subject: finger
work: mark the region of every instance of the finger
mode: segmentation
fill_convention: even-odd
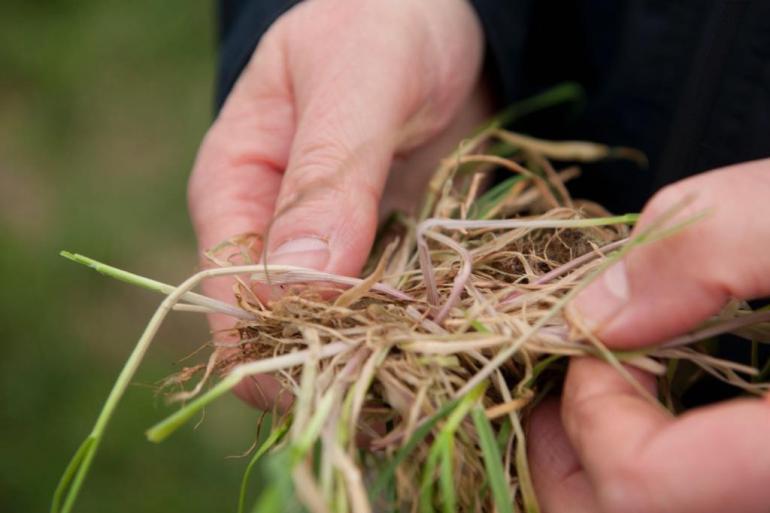
[[[283,171],[286,166],[294,129],[294,116],[290,90],[284,78],[283,61],[269,32],[264,37],[248,66],[235,86],[217,119],[208,132],[200,148],[188,187],[189,207],[201,254],[233,236],[249,233],[263,234],[272,217]],[[276,403],[280,409],[286,410],[291,402],[291,394],[283,393],[280,385],[272,376],[260,375],[243,380],[234,390],[241,399],[262,410],[271,410]],[[224,315],[209,315],[209,322],[217,342],[231,343],[238,340],[238,334],[231,330],[234,320]],[[233,278],[219,278],[205,281],[203,287],[206,294],[227,302],[234,302]],[[202,266],[209,264],[201,257]]]
[[[562,416],[566,432],[595,490],[602,511],[635,512],[659,511],[708,513],[727,510],[748,513],[765,511],[770,495],[767,484],[770,480],[770,448],[765,440],[770,424],[770,402],[758,400],[742,400],[694,411],[674,420],[660,408],[643,398],[612,368],[603,362],[590,358],[575,358],[571,362],[563,394]]]
[[[552,398],[545,401],[535,409],[530,419],[528,433],[528,454],[534,487],[543,513],[592,513],[599,511],[591,485],[570,443],[561,421],[559,399]]]
[[[383,89],[380,80],[365,87],[356,81],[343,85],[329,83],[314,91],[314,98],[302,114],[288,166],[278,198],[276,218],[269,232],[268,259],[270,263],[295,265],[351,275],[358,273],[368,254],[376,228],[378,205],[391,159],[396,149],[398,133],[407,116],[406,105],[400,105],[399,91]],[[328,89],[339,85],[344,92],[338,102],[332,100]]]
[[[284,78],[283,63],[274,39],[268,33],[263,39],[252,60],[235,86],[217,119],[208,132],[200,148],[188,187],[188,200],[191,215],[201,253],[234,236],[249,233],[262,234],[270,222],[284,169],[287,163],[294,129],[294,116],[289,85]],[[225,278],[204,282],[205,293],[226,301],[233,301],[232,279]],[[232,320],[223,316],[211,316],[212,326],[215,330],[229,328],[233,324]]]
[[[245,402],[257,409],[263,411],[271,411],[275,408],[279,413],[283,413],[289,410],[293,402],[294,396],[288,389],[283,387],[278,380],[269,375],[254,375],[243,379],[232,389],[235,395]]]
[[[595,488],[599,501],[608,502],[608,495],[614,494],[617,475],[620,469],[633,469],[638,463],[638,453],[643,443],[672,421],[671,416],[641,395],[619,372],[600,360],[588,357],[571,359],[564,386],[562,398],[562,420],[571,444]],[[655,386],[650,376],[628,368],[635,379],[649,387]],[[642,496],[652,491],[640,489]]]
[[[465,49],[450,44],[451,62],[459,62],[457,73],[448,78],[446,70],[438,69],[436,62],[446,57],[434,51],[429,21],[405,32],[405,41],[397,41],[381,28],[383,23],[372,15],[360,15],[363,24],[376,21],[364,35],[357,31],[357,41],[367,52],[350,43],[333,45],[334,53],[327,58],[315,57],[311,63],[301,54],[289,54],[299,76],[306,78],[294,84],[298,122],[289,160],[276,205],[276,216],[268,234],[268,262],[297,265],[348,275],[359,273],[369,253],[377,223],[378,206],[393,157],[424,143],[446,127],[459,107],[469,95],[476,79],[481,52],[480,31],[466,4],[451,2],[452,9],[468,10],[460,19],[469,21],[470,27],[457,26],[473,32]],[[380,16],[394,16],[393,24],[412,24],[391,9],[383,12],[381,3],[356,3],[356,9],[375,9]],[[441,22],[436,30],[446,31],[454,25]]]
[[[670,208],[688,198],[692,200],[678,219],[709,210],[710,214],[676,234],[662,240],[632,250],[621,263],[615,265],[579,295],[571,306],[572,310],[610,346],[631,347],[657,343],[693,328],[707,317],[718,312],[729,298],[750,299],[770,295],[770,253],[766,250],[770,242],[770,223],[765,222],[770,213],[770,159],[730,167],[697,176],[668,187],[657,193],[644,209],[636,232],[644,229]]]

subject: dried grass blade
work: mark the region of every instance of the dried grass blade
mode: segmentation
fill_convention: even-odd
[[[531,476],[527,454],[527,447],[525,435],[519,417],[515,415],[510,416],[517,443],[515,454],[516,469],[524,507],[526,513],[539,513],[540,509]]]
[[[369,290],[373,287],[382,279],[385,269],[399,242],[397,239],[387,245],[374,271],[366,278],[360,281],[360,282],[341,294],[336,300],[334,304],[335,307],[347,307],[351,305],[367,294]]]

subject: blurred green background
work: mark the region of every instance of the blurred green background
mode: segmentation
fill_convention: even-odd
[[[107,278],[58,257],[58,250],[67,249],[174,284],[195,270],[195,246],[185,207],[185,182],[198,144],[211,118],[214,69],[214,9],[213,2],[84,0],[78,2],[5,0],[0,15],[0,369],[0,512],[47,511],[54,486],[72,453],[89,430],[116,375],[160,298]],[[244,452],[254,440],[257,415],[230,397],[209,409],[196,431],[189,427],[159,446],[145,441],[142,431],[171,410],[153,390],[157,382],[179,368],[181,358],[208,340],[204,322],[193,314],[178,313],[165,326],[111,425],[76,509],[81,512],[195,511],[233,511],[245,459],[228,457]]]

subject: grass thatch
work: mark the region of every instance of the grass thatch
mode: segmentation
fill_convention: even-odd
[[[650,243],[697,220],[672,225],[673,210],[644,232],[628,237],[637,215],[610,216],[596,205],[571,199],[563,182],[576,174],[575,168],[555,169],[550,161],[587,161],[610,157],[642,158],[635,153],[582,142],[553,143],[506,132],[491,126],[463,144],[437,170],[419,218],[396,217],[380,239],[364,278],[342,277],[306,269],[248,263],[249,237],[219,247],[212,259],[222,265],[199,273],[176,288],[121,271],[78,255],[64,255],[107,274],[167,294],[130,358],[93,430],[67,470],[54,499],[53,511],[70,511],[110,417],[156,331],[170,309],[226,313],[237,321],[238,344],[214,344],[211,358],[168,381],[177,386],[199,374],[197,386],[172,396],[187,403],[180,410],[147,431],[148,439],[158,443],[247,376],[269,373],[275,376],[295,399],[289,412],[275,412],[268,438],[254,453],[245,477],[239,509],[245,511],[249,475],[258,458],[266,457],[271,481],[264,485],[251,511],[285,511],[303,507],[311,512],[430,511],[538,511],[528,467],[524,434],[527,415],[546,393],[558,390],[569,355],[593,355],[607,360],[630,380],[622,362],[657,374],[665,384],[684,381],[677,374],[696,367],[751,393],[766,391],[755,369],[708,355],[697,343],[724,332],[734,332],[757,343],[770,341],[770,311],[751,312],[745,304],[734,302],[700,330],[652,348],[631,352],[611,351],[567,318],[563,308],[593,278],[637,245]],[[226,275],[240,276],[236,289],[237,307],[191,292],[202,279]],[[513,171],[512,177],[484,193],[478,191],[485,172],[500,167]],[[280,298],[265,306],[251,290],[253,281],[284,289]],[[677,387],[663,386],[662,403],[672,408],[677,402]]]

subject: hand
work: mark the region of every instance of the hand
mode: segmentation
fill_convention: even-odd
[[[404,197],[395,197],[406,189],[421,193],[427,175],[416,168],[431,171],[443,155],[489,113],[489,107],[478,86],[484,41],[479,23],[467,0],[314,0],[301,3],[279,18],[263,37],[200,148],[189,186],[189,208],[200,246],[204,250],[241,233],[269,234],[264,251],[270,263],[291,264],[346,275],[358,274],[369,253],[377,226],[378,208],[386,186],[392,191],[384,200],[404,207]],[[263,409],[272,406],[278,389],[275,382],[262,376],[255,383],[241,383],[240,395]],[[231,280],[209,281],[205,292],[225,300],[232,300]],[[230,328],[232,321],[219,315],[210,318],[213,330]],[[387,182],[392,160],[396,158],[396,179]]]
[[[571,360],[561,401],[553,399],[541,405],[531,418],[529,443],[533,478],[544,512],[658,513],[767,512],[770,499],[770,399],[742,399],[694,410],[676,418],[647,401],[606,363],[588,357]],[[686,197],[694,198],[687,209],[690,215],[711,208],[712,214],[671,237],[633,251],[580,294],[570,308],[609,346],[631,348],[657,343],[688,330],[719,311],[729,298],[748,299],[770,296],[770,160],[761,160],[703,174],[662,189],[644,209],[637,231]],[[635,372],[637,378],[653,391],[655,387],[653,377]]]

